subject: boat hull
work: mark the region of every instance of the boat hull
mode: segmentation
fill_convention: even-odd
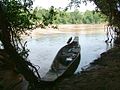
[[[73,75],[77,68],[78,68],[80,61],[81,56],[80,51],[80,47],[78,39],[76,42],[78,43],[72,43],[70,44],[72,45],[69,44],[64,46],[64,47],[59,50],[51,66],[51,68],[41,80],[42,82],[46,82],[49,83],[57,81],[62,79],[63,78]],[[74,55],[75,55],[74,59],[71,61],[70,62],[68,65],[61,65],[59,61],[61,60],[62,62],[62,58],[64,61],[64,57],[63,52],[64,52],[68,51],[67,52],[70,51],[69,53],[65,53],[67,54],[64,56],[68,56],[66,55],[71,56],[68,54]],[[72,50],[73,49],[74,50],[74,54],[72,51],[69,50]],[[70,47],[72,46],[70,45],[75,46],[74,48],[72,47]],[[55,70],[54,68],[55,66]]]

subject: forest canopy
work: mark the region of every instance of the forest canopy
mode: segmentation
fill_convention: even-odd
[[[49,10],[41,8],[37,8],[37,6],[33,11],[36,15],[38,18],[38,22],[42,22],[46,25],[49,25],[45,23],[48,23],[50,24],[50,21],[52,22],[51,24],[96,24],[105,23],[107,21],[107,17],[100,12],[91,11],[87,10],[86,12],[80,12],[79,9],[77,9],[71,12],[65,11],[66,10],[57,9],[52,6],[53,10],[53,13],[52,14],[55,14],[51,16],[51,8]]]
[[[77,6],[75,7],[80,7],[80,5],[82,2],[86,4],[89,2],[94,2],[94,3],[96,6],[96,12],[100,12],[106,16],[108,21],[107,29],[107,33],[111,33],[109,32],[113,31],[115,35],[116,36],[112,39],[114,39],[114,43],[119,44],[120,44],[120,22],[119,24],[120,20],[120,0],[71,0],[71,1],[68,7]]]

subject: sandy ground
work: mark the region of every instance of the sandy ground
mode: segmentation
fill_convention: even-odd
[[[45,29],[37,28],[33,30],[31,34],[33,36],[43,34],[47,34],[60,33],[64,33],[61,31],[58,30],[60,29],[55,29],[49,28]]]
[[[74,24],[76,25],[72,24],[67,24],[65,25],[58,25],[58,29],[48,28],[48,27],[45,29],[37,28],[31,31],[28,30],[27,33],[31,36],[37,36],[47,34],[51,34],[66,33],[74,33],[74,32],[82,34],[89,34],[93,33],[100,32],[99,30],[101,30],[102,28],[103,32],[100,33],[103,33],[104,31],[104,28],[106,24]],[[26,35],[21,35],[24,36]]]

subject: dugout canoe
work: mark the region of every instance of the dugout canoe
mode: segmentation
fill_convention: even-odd
[[[57,54],[53,61],[53,62],[50,69],[46,74],[41,80],[45,82],[53,82],[60,79],[64,77],[67,77],[73,74],[74,74],[74,73],[76,70],[80,62],[80,57],[81,57],[80,53],[80,49],[79,38],[78,36],[75,36],[72,42],[68,41],[71,43],[69,43],[60,49]]]

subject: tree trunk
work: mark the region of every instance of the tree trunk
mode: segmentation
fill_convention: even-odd
[[[40,77],[37,77],[34,72],[30,69],[28,65],[32,65],[31,66],[33,65],[27,61],[25,61],[25,59],[21,57],[13,46],[12,46],[10,38],[10,31],[8,31],[12,29],[11,28],[7,19],[4,12],[1,1],[0,3],[0,39],[3,45],[6,52],[10,57],[11,62],[15,63],[16,67],[17,70],[23,75],[24,75],[25,78],[28,82],[29,80],[29,83],[34,85],[34,87],[37,82],[38,84],[38,79],[39,81]]]

